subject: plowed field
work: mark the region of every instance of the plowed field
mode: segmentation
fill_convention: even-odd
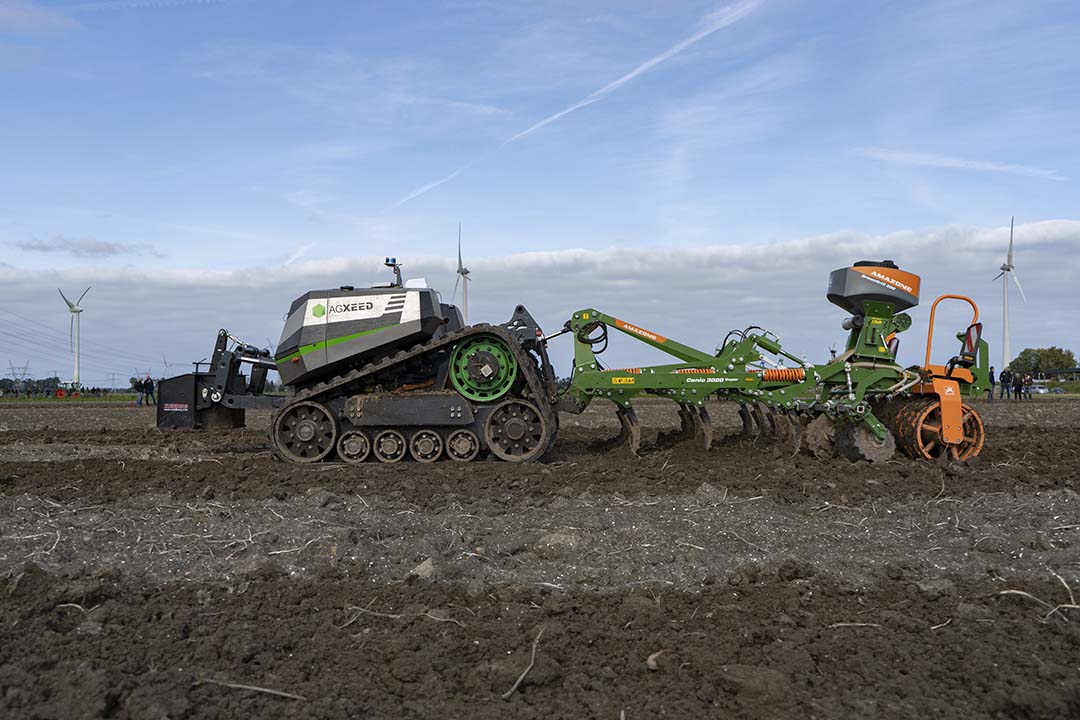
[[[834,718],[1080,718],[1080,440],[1080,401],[980,402],[989,435],[983,456],[962,465],[895,460],[883,465],[819,460],[734,436],[739,420],[727,406],[712,411],[721,438],[708,453],[690,444],[657,448],[656,433],[676,426],[676,413],[662,404],[644,404],[638,411],[646,430],[643,457],[601,448],[618,426],[604,408],[564,419],[558,443],[544,462],[520,467],[496,462],[299,467],[279,463],[269,454],[265,415],[251,414],[248,430],[162,433],[153,428],[153,409],[100,406],[0,407],[0,718],[341,718],[368,717],[467,718]]]

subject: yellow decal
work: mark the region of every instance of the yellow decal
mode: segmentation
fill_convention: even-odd
[[[588,320],[589,318],[589,313],[583,313],[582,317],[583,317],[584,320]]]
[[[613,385],[630,385],[635,384],[635,377],[613,377],[611,381]]]
[[[887,352],[887,348],[885,347],[879,346],[879,352]]]

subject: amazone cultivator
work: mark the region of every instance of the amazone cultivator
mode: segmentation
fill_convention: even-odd
[[[835,453],[854,459],[884,461],[892,457],[898,445],[910,457],[966,460],[981,452],[985,432],[977,412],[962,400],[986,392],[988,345],[982,339],[977,307],[967,297],[948,295],[936,299],[932,307],[925,365],[906,369],[896,364],[897,335],[911,327],[911,318],[904,311],[918,304],[919,278],[887,262],[863,262],[831,273],[827,298],[850,314],[842,325],[849,333],[845,351],[824,364],[810,364],[784,349],[774,334],[757,327],[731,332],[713,353],[703,352],[591,308],[576,312],[565,327],[574,337],[574,374],[569,390],[574,403],[562,407],[578,413],[597,398],[615,403],[623,434],[635,453],[640,445],[640,431],[631,401],[643,395],[667,398],[678,404],[684,434],[698,437],[707,449],[713,441],[706,400],[712,397],[738,402],[745,435],[777,438],[820,455]],[[963,341],[961,351],[943,366],[930,364],[929,352],[936,308],[945,298],[967,302],[973,310],[972,323],[957,339]],[[606,347],[609,327],[669,354],[681,362],[662,366],[606,369],[597,358],[596,346]]]
[[[464,462],[489,457],[518,463],[539,459],[555,441],[559,410],[580,413],[597,398],[614,403],[629,448],[638,453],[642,438],[632,401],[645,395],[677,402],[683,433],[709,447],[714,436],[705,401],[717,398],[737,402],[745,435],[776,438],[814,453],[877,461],[892,457],[898,445],[909,457],[965,460],[979,454],[984,442],[983,422],[964,400],[987,389],[987,351],[974,302],[962,296],[941,296],[932,305],[925,365],[906,369],[896,364],[897,335],[912,326],[906,310],[918,304],[919,278],[889,262],[863,262],[831,273],[827,298],[850,314],[842,325],[849,334],[845,351],[823,364],[810,364],[784,349],[776,335],[757,327],[731,332],[712,353],[699,350],[594,309],[576,311],[561,332],[546,337],[522,305],[503,325],[464,325],[459,311],[422,284],[403,284],[397,262],[386,260],[396,273],[394,283],[363,290],[349,286],[304,294],[293,303],[275,354],[240,343],[230,350],[228,332],[221,330],[210,369],[162,382],[159,426],[195,427],[243,424],[244,408],[273,407],[271,438],[276,454],[286,461],[308,463],[337,459],[346,463],[451,460]],[[929,350],[937,305],[948,297],[969,303],[974,313],[958,354],[943,365],[930,364]],[[612,328],[670,355],[675,362],[661,366],[608,369],[599,360]],[[573,337],[574,365],[570,385],[560,394],[548,355],[548,340],[567,333]],[[261,394],[268,369],[276,369],[293,394],[275,398]],[[244,364],[251,365],[250,381],[240,373]]]

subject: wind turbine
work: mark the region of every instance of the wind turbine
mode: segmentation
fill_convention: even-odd
[[[993,280],[1002,279],[1003,299],[1002,363],[1002,369],[1006,368],[1011,361],[1010,334],[1008,281],[1011,276],[1026,304],[1026,297],[1015,271],[1015,266],[1013,260],[1013,239],[1014,217],[1010,223],[1010,238],[1006,262],[1000,266],[1000,273]]]
[[[71,343],[75,358],[74,364],[73,389],[77,392],[80,388],[80,381],[79,377],[80,363],[80,351],[79,347],[80,327],[80,317],[83,310],[79,304],[91,288],[89,286],[74,304],[69,300],[58,287],[58,291],[65,302],[68,306],[71,314],[71,322],[69,339]]]
[[[461,223],[459,223],[458,242],[458,266],[456,272],[458,276],[455,282],[454,291],[452,298],[452,304],[455,298],[459,282],[461,283],[463,294],[463,316],[465,325],[468,325],[468,287],[470,271],[463,266],[461,250]]]

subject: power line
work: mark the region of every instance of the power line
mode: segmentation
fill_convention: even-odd
[[[35,335],[30,331],[20,329],[16,326],[8,326],[5,321],[0,320],[0,330],[31,348],[49,353],[56,358],[64,357],[70,354],[71,350],[57,341]],[[117,362],[117,358],[111,355],[107,356],[92,352],[85,352],[81,354],[89,360],[88,367],[95,365],[101,367],[106,364],[117,367],[111,363]]]
[[[62,342],[70,342],[70,338],[64,338],[61,333],[41,325],[39,320],[27,317],[0,306],[0,312],[30,323],[34,323],[32,327],[22,326],[10,320],[5,321],[13,326],[32,333],[52,336],[55,341]],[[102,352],[113,353],[114,349],[106,344],[86,339],[81,339],[82,344],[95,348]],[[141,362],[156,362],[144,357],[128,354],[127,357],[134,357]]]

